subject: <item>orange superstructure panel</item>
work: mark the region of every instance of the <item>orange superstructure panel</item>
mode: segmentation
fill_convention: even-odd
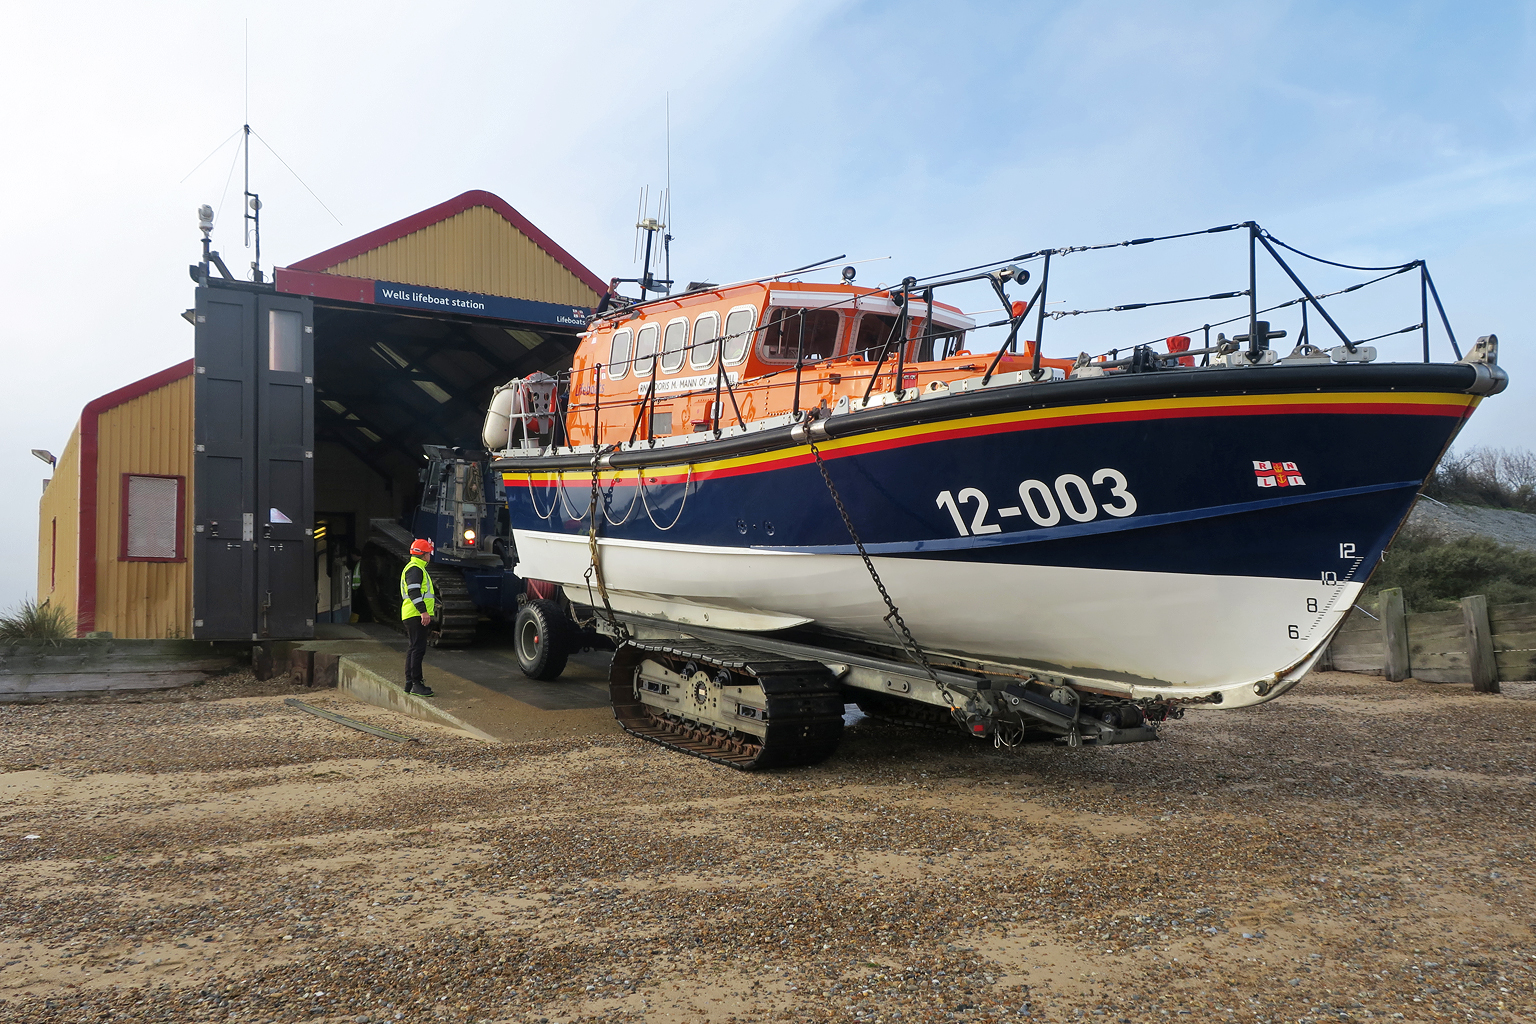
[[[553,256],[497,212],[480,204],[326,268],[325,273],[562,304],[590,307],[597,303],[599,295]]]
[[[732,387],[720,389],[719,422],[723,428],[811,409],[890,396],[912,401],[921,389],[982,376],[996,353],[972,353],[963,347],[946,358],[917,359],[926,326],[924,307],[910,317],[900,362],[893,343],[882,363],[876,353],[899,321],[887,292],[848,285],[754,282],[652,302],[596,322],[583,337],[572,362],[567,433],[572,444],[617,443],[632,439],[687,434],[710,428],[715,418],[715,381],[727,375]],[[643,331],[652,326],[662,347],[668,325],[685,318],[691,331],[685,344],[694,345],[692,327],[711,314],[726,336],[732,311],[752,310],[736,359],[723,358],[729,347],[705,367],[693,364],[692,347],[676,369],[632,367]],[[800,344],[799,320],[786,320],[778,338],[763,335],[776,309],[801,310],[822,316],[822,327],[811,329],[820,352],[807,348],[797,383],[793,354]],[[1019,351],[1003,356],[994,370],[1002,375],[1032,368],[1032,343],[1024,343]],[[966,320],[958,309],[936,302],[937,335],[955,334]],[[615,378],[612,372],[616,351],[627,348],[629,369]],[[1069,371],[1073,360],[1045,358],[1041,366]],[[862,324],[875,316],[875,329],[866,337]],[[628,332],[627,346],[615,344],[615,335]],[[653,378],[657,387],[655,400],[646,400]],[[604,366],[600,384],[595,379],[597,364]],[[775,359],[770,343],[780,345]]]

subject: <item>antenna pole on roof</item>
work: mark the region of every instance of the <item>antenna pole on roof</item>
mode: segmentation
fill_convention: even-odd
[[[257,283],[263,282],[264,276],[260,266],[260,234],[259,215],[261,207],[259,196],[250,190],[249,152],[252,131],[249,122],[249,26],[246,18],[245,25],[244,77],[245,91],[245,121],[243,127],[244,165],[244,204],[245,246],[250,247],[254,233],[255,257],[251,264],[252,278]]]
[[[247,122],[243,127],[245,154],[245,184],[244,189],[245,203],[244,220],[246,224],[246,245],[250,247],[254,235],[255,258],[251,264],[252,278],[257,284],[265,280],[260,265],[261,260],[260,245],[260,211],[262,207],[259,195],[250,191],[249,164],[250,138],[252,131]]]
[[[644,260],[641,277],[632,279],[618,278],[618,282],[639,284],[641,290],[640,303],[648,300],[649,292],[668,293],[673,282],[670,277],[654,278],[651,272],[653,255],[664,255],[669,272],[669,250],[667,246],[671,238],[666,232],[667,225],[664,221],[670,214],[669,198],[665,190],[658,199],[657,218],[648,217],[648,188],[642,189],[636,229],[636,253],[639,253],[639,234],[645,232]],[[664,254],[654,254],[654,243],[657,232],[661,232],[663,236]]]
[[[658,212],[662,220],[665,279],[670,287],[671,280],[670,263],[670,243],[674,236],[670,232],[671,215],[670,208],[671,195],[670,178],[670,91],[666,95],[666,185],[664,193],[665,213],[659,207]]]

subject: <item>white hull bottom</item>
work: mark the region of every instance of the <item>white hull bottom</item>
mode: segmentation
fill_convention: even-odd
[[[1195,697],[1220,692],[1224,709],[1259,703],[1290,687],[1310,665],[1358,596],[1361,584],[1282,579],[874,557],[876,568],[917,639],[924,647],[973,660],[990,660],[1076,677],[1135,697]],[[885,605],[858,556],[792,553],[599,539],[599,556],[614,610],[716,629],[768,631],[807,623],[887,644],[894,643]],[[562,584],[576,602],[602,604],[593,582],[589,594],[587,537],[517,530],[518,575]]]

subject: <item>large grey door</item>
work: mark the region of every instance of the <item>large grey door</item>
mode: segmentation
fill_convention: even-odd
[[[195,316],[194,439],[193,637],[200,639],[251,639],[255,628],[255,538],[254,534],[255,482],[255,395],[256,295],[247,292],[197,288]]]
[[[256,591],[260,613],[257,632],[263,637],[312,637],[316,603],[313,543],[313,305],[309,299],[267,294],[258,299],[257,423],[256,508],[258,531]]]
[[[312,302],[294,297],[206,286],[197,289],[195,311],[193,636],[198,639],[307,638],[313,636],[313,337]]]

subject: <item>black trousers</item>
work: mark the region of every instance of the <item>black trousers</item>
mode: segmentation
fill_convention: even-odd
[[[418,616],[408,619],[404,622],[409,640],[409,645],[406,653],[405,674],[407,684],[424,682],[422,672],[423,659],[428,644],[429,626],[423,625]]]

